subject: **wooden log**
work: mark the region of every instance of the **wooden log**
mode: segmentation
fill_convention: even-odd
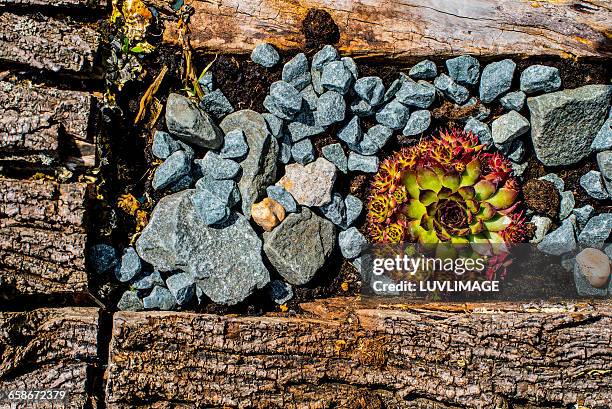
[[[20,390],[65,390],[68,394],[65,406],[62,402],[55,401],[47,403],[31,401],[18,403],[17,406],[10,406],[8,401],[4,400],[0,403],[1,408],[18,407],[41,408],[86,408],[93,399],[90,380],[93,369],[98,366],[97,345],[99,310],[95,308],[58,308],[56,309],[39,309],[29,312],[0,312],[0,391],[5,392]]]
[[[68,91],[25,84],[14,84],[7,82],[0,82],[0,161],[23,161],[33,166],[44,167],[60,160],[71,166],[91,167],[95,165],[95,147],[89,128],[94,106],[94,99],[88,92]]]
[[[305,40],[301,32],[302,21],[310,8],[319,8],[328,11],[339,27],[341,35],[339,46],[343,54],[356,57],[385,58],[397,61],[411,61],[425,57],[445,57],[468,53],[485,57],[514,56],[558,56],[578,58],[609,58],[612,54],[610,38],[612,31],[612,5],[606,0],[577,1],[557,0],[516,1],[512,0],[445,0],[393,0],[382,2],[374,0],[310,0],[297,2],[292,0],[217,0],[193,2],[195,13],[191,19],[191,43],[197,51],[216,53],[249,53],[259,42],[270,42],[285,51],[302,48]],[[165,42],[179,44],[177,24],[170,24],[165,33]]]
[[[0,7],[10,6],[11,7],[25,7],[29,8],[34,7],[56,8],[65,9],[73,9],[77,11],[81,11],[84,9],[101,9],[107,6],[107,0],[0,0]]]
[[[91,73],[98,54],[100,42],[98,33],[89,27],[71,22],[67,19],[58,19],[45,16],[18,15],[7,12],[0,12],[0,60],[26,65],[38,69],[44,69],[56,72],[85,73]]]
[[[169,312],[115,313],[107,374],[106,402],[109,408],[140,407],[289,408],[533,408],[566,407],[578,403],[590,408],[608,408],[612,398],[612,304],[531,307],[517,304],[445,305],[405,305],[385,306],[358,302],[354,299],[340,298],[303,305],[307,313],[297,316],[241,317]]]
[[[83,183],[62,184],[51,181],[36,181],[5,179],[0,179],[0,284],[0,291],[12,290],[22,294],[38,294],[81,293],[87,290],[87,279],[85,258],[87,237],[86,230],[86,219],[88,195],[88,186]]]

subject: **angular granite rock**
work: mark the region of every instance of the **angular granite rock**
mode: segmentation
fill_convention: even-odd
[[[221,147],[223,140],[223,134],[215,124],[208,114],[187,98],[178,94],[173,93],[169,95],[166,106],[166,124],[169,131],[174,135],[185,142],[204,148],[216,149]]]
[[[271,232],[264,233],[264,250],[271,264],[276,268],[280,275],[290,283],[296,285],[302,285],[308,283],[323,266],[330,256],[335,246],[336,237],[333,223],[315,214],[307,208],[303,208],[300,213],[292,213],[278,226]]]
[[[289,192],[300,205],[312,207],[316,207],[324,205],[330,202],[332,198],[332,190],[337,174],[336,166],[324,158],[318,158],[317,160],[305,166],[298,164],[293,164],[287,165],[285,169],[286,173],[279,181],[277,185],[284,187],[285,190]]]

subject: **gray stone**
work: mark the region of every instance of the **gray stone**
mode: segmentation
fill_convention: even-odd
[[[141,257],[160,271],[173,271],[179,269],[194,277],[197,285],[213,302],[229,305],[237,304],[250,295],[255,288],[263,288],[269,281],[269,274],[261,258],[262,243],[246,218],[238,214],[232,214],[222,228],[211,228],[204,224],[195,209],[192,199],[195,192],[191,189],[162,198],[153,211],[150,221],[135,244]]]
[[[265,193],[265,188],[276,180],[277,161],[279,150],[278,141],[269,134],[264,117],[259,113],[249,110],[242,110],[229,115],[221,122],[220,126],[226,134],[236,129],[243,129],[249,148],[248,156],[241,162],[242,170],[242,176],[238,184],[242,201],[242,213],[248,217],[251,213],[251,205]]]
[[[343,197],[338,193],[333,193],[332,201],[324,205],[319,208],[323,216],[329,220],[337,226],[343,226],[346,220],[346,207]]]
[[[359,257],[367,244],[367,240],[359,231],[356,227],[351,227],[344,231],[340,232],[338,239],[341,252],[344,257],[348,259],[353,259]]]
[[[262,115],[267,123],[269,132],[276,138],[278,139],[282,138],[283,134],[283,127],[284,123],[283,120],[270,113],[264,113]]]
[[[179,140],[180,141],[177,141],[181,148],[181,149],[186,155],[189,160],[189,161],[193,161],[195,157],[195,152],[193,148],[188,144],[184,142]]]
[[[304,166],[300,164],[290,164],[285,167],[285,174],[279,181],[277,185],[284,187],[294,198],[300,205],[312,207],[318,207],[330,202],[334,183],[337,175],[336,168],[332,163],[323,158],[318,158],[316,161]]]
[[[375,156],[366,156],[351,152],[348,159],[348,167],[350,171],[358,171],[366,173],[376,173],[378,169],[379,163],[379,159]]]
[[[591,145],[591,149],[596,152],[612,149],[612,118],[608,118],[598,132],[596,136]]]
[[[454,108],[463,111],[472,111],[470,116],[466,119],[467,118],[460,118],[458,121],[464,123],[468,120],[473,118],[480,121],[485,121],[491,114],[491,110],[487,106],[483,104],[475,97],[470,97],[466,103],[462,105],[455,104]]]
[[[138,275],[141,271],[142,266],[141,261],[137,253],[133,247],[127,247],[124,251],[121,260],[120,264],[116,266],[116,277],[119,281],[124,282],[128,282]]]
[[[189,174],[191,167],[190,161],[184,151],[177,151],[172,154],[156,169],[152,183],[152,187],[156,190],[160,190],[165,188]]]
[[[523,161],[525,154],[525,148],[523,140],[514,140],[510,146],[507,157],[512,161],[516,163],[519,163]]]
[[[483,70],[480,81],[480,98],[483,103],[489,103],[493,101],[498,97],[512,88],[511,87],[515,69],[516,69],[516,65],[511,59],[506,59],[501,61],[488,64]]]
[[[291,150],[292,156],[295,161],[300,164],[305,165],[314,161],[315,157],[315,152],[314,147],[312,143],[309,139],[305,139],[293,144]]]
[[[359,100],[351,105],[350,108],[351,112],[356,115],[360,117],[367,117],[373,115],[374,111],[371,105],[370,105],[366,102],[362,100]]]
[[[280,280],[274,280],[270,282],[268,287],[269,291],[270,297],[276,304],[280,305],[284,304],[292,299],[294,294],[291,285]]]
[[[136,292],[131,290],[126,290],[122,295],[117,305],[117,309],[121,311],[142,311],[144,308],[142,300],[140,300]]]
[[[338,60],[339,56],[337,50],[333,46],[329,45],[325,45],[324,47],[313,56],[312,64],[312,68],[315,70],[322,71],[324,66],[330,62]]]
[[[591,247],[601,249],[608,239],[612,230],[612,213],[604,213],[590,218],[578,236],[578,241],[582,247]]]
[[[544,238],[550,229],[552,225],[552,221],[549,217],[539,216],[536,215],[532,217],[531,222],[536,228],[533,239],[529,243],[537,244],[541,242]]]
[[[579,208],[574,208],[572,212],[576,217],[578,231],[581,231],[593,215],[595,211],[591,205],[586,205]]]
[[[456,103],[461,105],[468,101],[470,97],[469,92],[466,88],[456,83],[453,79],[448,76],[444,74],[440,74],[434,81],[435,88],[439,90],[442,94]]]
[[[421,79],[426,80],[435,78],[437,75],[437,68],[434,62],[427,60],[423,60],[415,65],[411,68],[408,75],[414,79]]]
[[[312,113],[303,113],[298,116],[295,121],[288,123],[288,133],[290,136],[293,143],[296,143],[304,139],[312,136],[319,135],[325,132],[325,128],[322,127],[315,124],[315,120]]]
[[[477,59],[468,55],[463,55],[446,61],[446,66],[450,77],[459,84],[464,85],[475,85],[478,81],[480,70],[480,65]]]
[[[491,131],[488,125],[474,118],[470,118],[466,123],[464,129],[465,132],[470,132],[477,136],[480,144],[487,145],[491,145],[493,141]]]
[[[239,174],[241,170],[240,164],[230,159],[224,159],[218,154],[212,151],[208,151],[203,159],[198,159],[194,161],[200,168],[203,176],[209,176],[214,179],[218,180],[235,179]]]
[[[566,254],[561,257],[561,262],[560,264],[562,268],[568,272],[572,272],[574,270],[575,262],[575,258],[572,257],[572,254]]]
[[[592,170],[583,175],[580,179],[580,184],[583,189],[592,197],[599,200],[609,199],[609,194],[605,188],[603,180],[599,171]]]
[[[342,95],[334,91],[327,91],[319,97],[317,104],[317,110],[315,114],[315,121],[317,125],[325,127],[344,120],[346,111],[346,103]]]
[[[539,250],[547,254],[559,256],[560,255],[574,251],[576,249],[575,228],[575,217],[572,215],[564,220],[559,228],[548,234],[544,238],[537,246]]]
[[[387,102],[391,101],[395,97],[397,93],[402,87],[404,83],[409,82],[415,82],[404,74],[400,73],[398,78],[390,85],[385,94],[384,101]]]
[[[185,305],[189,303],[195,294],[195,283],[193,278],[190,274],[184,273],[179,273],[171,276],[166,280],[166,284],[168,289],[172,294],[179,305]]]
[[[493,142],[497,145],[508,145],[516,139],[526,133],[530,127],[529,121],[517,112],[515,111],[510,111],[493,121],[491,126]]]
[[[343,95],[348,92],[354,80],[352,73],[350,72],[342,61],[333,61],[326,64],[323,69],[321,77],[321,84],[324,89],[337,92]]]
[[[193,185],[195,181],[194,177],[190,174],[188,174],[177,181],[168,186],[167,191],[170,193],[176,193],[176,192],[191,188]]]
[[[196,184],[196,191],[192,198],[194,207],[197,213],[205,225],[210,226],[218,225],[224,223],[229,217],[231,213],[230,208],[240,200],[240,196],[235,182],[230,180],[215,180],[208,177],[202,177]]]
[[[173,153],[181,149],[181,145],[175,140],[166,132],[160,131],[156,131],[154,135],[152,146],[152,152],[154,156],[162,160],[167,158]]]
[[[219,119],[235,111],[227,97],[223,94],[221,90],[216,90],[205,95],[202,99],[200,104],[203,109],[215,118]]]
[[[302,90],[311,83],[311,75],[308,60],[304,53],[299,53],[297,55],[284,65],[282,72],[282,80],[292,85],[298,90]]]
[[[307,87],[303,89],[300,93],[305,101],[305,107],[310,111],[316,111],[318,99],[319,97],[312,85],[308,85]]]
[[[582,270],[580,263],[574,261],[573,268],[573,275],[577,293],[581,296],[592,297],[602,297],[606,296],[607,292],[607,286],[602,288],[597,288],[592,286]]]
[[[559,220],[563,220],[569,216],[574,208],[575,204],[575,200],[574,195],[572,191],[565,191],[560,193],[560,201]]]
[[[284,164],[288,164],[291,160],[292,156],[291,152],[292,144],[291,139],[289,135],[286,135],[282,140],[279,149],[279,161]]]
[[[532,65],[524,70],[521,74],[520,79],[520,90],[528,94],[532,94],[542,92],[548,93],[560,89],[561,85],[561,78],[558,68],[540,65]]]
[[[431,115],[430,111],[426,110],[419,110],[412,112],[406,126],[403,131],[403,135],[408,136],[414,136],[420,134],[424,132],[428,129],[431,124]]]
[[[309,282],[324,265],[329,258],[335,246],[335,229],[332,223],[318,216],[304,207],[301,212],[288,215],[284,221],[272,231],[264,233],[264,251],[270,262],[274,266],[281,276],[293,285],[303,285]]]
[[[500,100],[501,105],[507,110],[512,111],[510,110],[519,111],[524,107],[526,99],[526,94],[520,90],[515,92],[511,92],[502,97]]]
[[[159,286],[155,286],[149,295],[143,299],[143,305],[146,310],[156,309],[164,311],[173,310],[176,306],[176,301],[174,297],[170,291],[166,288]]]
[[[605,245],[604,252],[608,257],[611,261],[612,259],[612,244],[610,244],[606,246]]]
[[[383,101],[385,93],[385,88],[382,79],[374,76],[364,77],[357,80],[354,86],[355,91],[363,101],[367,102],[371,106],[375,106],[380,105]]]
[[[379,123],[388,127],[394,130],[398,130],[404,128],[409,118],[409,109],[398,101],[399,100],[395,99],[384,106],[384,108],[376,114],[376,119]]]
[[[436,88],[432,85],[424,81],[415,82],[409,81],[405,81],[395,96],[398,101],[405,105],[425,109],[429,108],[435,99],[436,93]]]
[[[325,158],[335,165],[341,172],[346,173],[348,172],[348,159],[341,145],[337,143],[333,144],[330,144],[323,147],[322,150],[323,157]]]
[[[604,151],[598,153],[596,157],[599,169],[608,193],[612,192],[612,151]]]
[[[214,91],[214,79],[213,75],[211,71],[207,71],[205,74],[198,79],[198,83],[205,93],[206,92],[210,92]]]
[[[244,132],[240,129],[235,129],[227,133],[224,140],[224,145],[220,153],[220,157],[224,159],[234,159],[241,160],[248,154],[249,148],[245,138]]]
[[[516,177],[522,177],[522,176],[527,168],[529,163],[528,162],[520,163],[520,164],[512,162],[511,164],[512,170],[512,174]]]
[[[287,214],[288,213],[293,213],[297,212],[297,204],[295,200],[292,195],[281,186],[272,185],[267,187],[267,194],[269,198],[274,200],[283,206]]]
[[[251,54],[251,60],[255,63],[267,68],[271,68],[278,64],[280,60],[280,57],[278,52],[272,45],[267,43],[257,45]]]
[[[383,125],[376,125],[371,128],[368,131],[364,136],[359,146],[354,146],[348,145],[351,149],[363,155],[373,155],[384,147],[393,134],[393,131],[389,128]]]
[[[345,223],[343,227],[347,228],[353,225],[361,215],[363,211],[364,205],[360,199],[355,196],[348,194],[345,200],[346,214],[346,219]]]
[[[88,254],[88,263],[93,272],[100,275],[108,273],[116,266],[119,261],[115,250],[112,246],[105,244],[98,244],[90,247]]]
[[[223,139],[223,134],[215,124],[208,114],[187,98],[178,94],[173,93],[169,95],[166,106],[166,124],[169,131],[174,135],[185,142],[204,148],[216,149],[221,147]]]
[[[296,88],[284,81],[276,81],[270,87],[270,93],[264,102],[264,106],[272,113],[282,119],[292,119],[297,113],[301,111],[303,102],[303,97]],[[270,108],[274,108],[271,111]]]
[[[582,87],[528,98],[527,103],[531,113],[532,139],[535,152],[539,160],[546,166],[554,166],[569,165],[580,161],[591,153],[591,145],[598,131],[604,122],[612,93],[612,86],[602,85],[590,85]]]
[[[350,146],[358,145],[362,141],[363,135],[359,117],[355,116],[343,127],[337,135],[338,139],[342,140]]]
[[[341,60],[344,64],[346,68],[350,71],[353,76],[355,80],[359,78],[359,72],[358,67],[356,63],[353,58],[349,57],[342,57]]]
[[[545,180],[550,182],[554,184],[557,189],[560,193],[564,190],[565,184],[563,180],[557,174],[553,173],[549,173],[544,176],[540,177],[539,180]]]
[[[163,280],[159,271],[155,271],[147,275],[142,276],[138,279],[131,283],[131,287],[136,290],[147,290],[152,288],[157,285],[164,286],[165,284]]]
[[[315,92],[319,95],[323,94],[325,91],[321,83],[321,78],[322,74],[321,71],[311,68],[311,79],[313,88]]]

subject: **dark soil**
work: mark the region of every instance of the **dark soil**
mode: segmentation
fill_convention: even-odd
[[[552,219],[556,218],[559,213],[560,197],[559,193],[554,184],[546,180],[530,179],[523,185],[522,190],[526,206],[537,213],[547,216]]]
[[[338,27],[332,17],[327,11],[318,9],[310,9],[302,23],[302,32],[306,38],[305,46],[306,50],[315,51],[323,46],[328,44],[332,45],[338,43],[340,39],[340,32]]]
[[[131,124],[136,113],[141,96],[163,65],[169,66],[169,73],[156,96],[164,104],[169,92],[182,92],[181,50],[161,47],[144,62],[147,73],[143,81],[130,84],[123,94],[119,106],[124,107],[123,118],[107,118],[111,148],[108,161],[116,166],[109,174],[108,187],[108,206],[97,217],[100,231],[110,228],[113,233],[99,238],[120,248],[127,246],[135,227],[134,218],[121,212],[114,205],[121,194],[130,193],[143,202],[143,208],[149,211],[165,193],[153,192],[150,186],[151,170],[155,163],[150,151],[154,129],[166,129],[163,113],[153,129],[133,128]],[[264,112],[263,102],[271,84],[281,78],[282,63],[272,69],[266,69],[251,62],[247,56],[220,55],[211,67],[218,88],[222,90],[236,110],[247,109]],[[359,293],[361,288],[361,278],[354,267],[336,250],[326,266],[308,285],[294,288],[295,296],[288,304],[289,311],[298,311],[300,303],[318,298]],[[522,178],[526,181],[554,171],[565,180],[567,190],[572,190],[576,197],[576,207],[591,203],[599,213],[612,210],[611,204],[593,200],[579,187],[579,177],[597,166],[592,157],[574,166],[562,169],[547,169],[536,159],[527,136],[526,141],[528,168]],[[560,68],[565,89],[595,83],[609,83],[611,69],[599,63],[577,63],[567,60],[530,59],[517,61],[518,70],[539,61]],[[574,296],[571,274],[550,266],[551,272],[527,260],[520,274],[509,278],[508,287],[517,290],[524,289],[526,280],[532,284],[534,296],[540,290],[553,297],[554,287],[562,283],[570,294],[555,294],[559,296]],[[305,52],[310,56],[323,45],[339,42],[338,28],[329,14],[320,10],[310,10],[302,27],[306,38]],[[201,312],[259,314],[279,308],[269,300],[268,292],[264,290],[256,293],[239,306],[225,307],[211,303],[189,307]],[[472,114],[453,105],[437,100],[431,108],[435,114],[429,134],[450,127],[463,127],[464,120]],[[344,195],[351,193],[367,203],[371,175],[360,174],[340,175],[335,190]],[[381,77],[387,86],[409,67],[362,60],[359,64],[360,76],[375,75]],[[332,126],[322,135],[311,138],[319,157],[323,146],[336,142],[337,126]],[[383,158],[405,145],[417,142],[419,138],[393,137],[378,156]],[[124,288],[112,280],[99,287],[112,287],[104,300],[112,309]],[[538,198],[536,202],[549,202],[540,211],[548,212],[550,207],[558,208],[558,197],[545,199],[540,188],[526,194]],[[194,62],[200,70],[213,60],[210,56],[194,55]],[[491,104],[489,122],[504,112],[498,104]],[[356,225],[366,235],[364,214]],[[375,124],[373,119],[363,120],[365,130]],[[278,178],[284,174],[284,167],[279,165]],[[291,59],[293,55],[283,55],[283,63]],[[443,71],[443,61],[433,59]],[[472,95],[478,95],[477,89],[470,89]],[[204,152],[198,152],[196,156],[201,157]],[[527,108],[521,114],[528,115]],[[532,271],[539,271],[535,277]]]

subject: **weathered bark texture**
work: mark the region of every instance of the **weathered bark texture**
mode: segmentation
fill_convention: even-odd
[[[0,59],[15,63],[25,64],[40,69],[46,69],[57,72],[63,71],[77,73],[91,72],[95,60],[97,56],[100,42],[98,32],[88,27],[70,22],[67,18],[59,19],[43,16],[30,16],[18,15],[3,11],[0,15]]]
[[[95,100],[89,93],[74,91],[65,91],[26,84],[18,85],[0,81],[0,161],[8,161],[12,160],[23,161],[35,166],[44,166],[52,161],[61,159],[70,165],[95,166],[95,147],[89,132],[89,125]],[[44,155],[49,161],[41,160]]]
[[[508,408],[562,407],[579,402],[590,408],[608,408],[612,398],[612,379],[607,371],[612,371],[612,305],[604,304],[541,308],[529,308],[518,305],[495,304],[485,305],[395,306],[391,309],[361,304],[351,299],[335,299],[304,305],[309,314],[295,317],[239,317],[162,312],[114,314],[106,399],[109,408],[138,407],[277,408]]]
[[[196,11],[191,20],[192,44],[197,50],[218,53],[250,53],[257,43],[270,42],[284,50],[303,47],[304,39],[301,31],[301,23],[310,7],[325,9],[332,15],[341,32],[340,48],[344,54],[360,57],[381,57],[398,60],[412,60],[422,57],[438,56],[443,57],[465,53],[490,57],[505,55],[533,56],[610,57],[612,53],[610,42],[612,22],[612,5],[606,0],[576,1],[456,0],[393,0],[384,2],[371,0],[312,0],[296,2],[291,0],[219,0],[215,1],[195,1],[193,5]],[[165,41],[178,44],[177,24],[171,24],[165,32]]]
[[[107,4],[106,0],[0,0],[0,7],[5,6],[37,7],[37,6],[57,8],[81,10],[84,8],[99,9],[105,7]]]
[[[22,403],[17,407],[40,408],[50,407],[83,408],[92,399],[89,379],[92,369],[98,365],[97,346],[99,312],[97,308],[60,308],[56,309],[40,309],[29,312],[0,312],[0,387],[3,392],[14,390],[43,390],[50,389],[67,391],[70,395],[65,406],[60,402],[54,402],[54,406],[34,402]],[[0,407],[6,408],[12,407],[6,402],[0,402]]]
[[[81,183],[61,184],[50,181],[39,181],[0,179],[0,284],[0,290],[12,289],[21,294],[45,294],[86,292],[87,282],[85,257],[86,251],[86,214],[88,194],[87,184]]]

